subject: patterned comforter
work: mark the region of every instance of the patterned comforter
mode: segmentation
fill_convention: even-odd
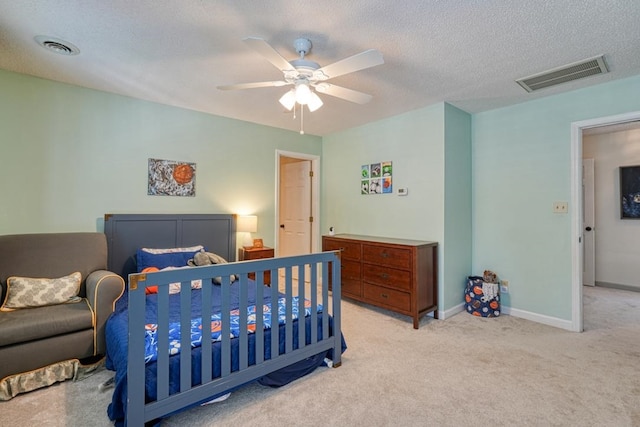
[[[157,332],[158,325],[154,323],[145,325],[145,364],[157,360],[158,351]],[[169,326],[169,354],[174,355],[180,353],[181,331],[181,326],[179,322],[172,322]],[[203,336],[203,322],[201,317],[191,319],[190,331],[192,348],[201,346]],[[210,326],[212,342],[221,341],[222,317],[221,312],[211,315]],[[240,336],[240,326],[241,322],[239,309],[230,311],[230,338],[236,338]],[[255,333],[256,325],[256,306],[252,305],[247,308],[247,333]],[[286,298],[279,298],[277,302],[278,314],[278,325],[286,324]],[[272,313],[271,302],[263,304],[263,321],[264,329],[271,329]],[[292,320],[298,319],[299,313],[299,297],[292,297]],[[304,317],[311,314],[311,304],[310,300],[304,300]],[[322,313],[322,305],[318,304],[317,311]]]

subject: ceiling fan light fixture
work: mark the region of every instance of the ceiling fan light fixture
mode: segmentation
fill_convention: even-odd
[[[296,93],[295,89],[291,89],[282,96],[279,100],[280,104],[290,112],[293,108],[296,102]]]
[[[307,83],[300,83],[296,84],[295,93],[295,97],[297,102],[302,105],[306,105],[309,101],[311,97],[311,91]]]
[[[323,102],[319,96],[316,93],[312,92],[310,94],[309,102],[308,100],[307,107],[308,107],[310,112],[313,112],[320,108],[323,104]]]

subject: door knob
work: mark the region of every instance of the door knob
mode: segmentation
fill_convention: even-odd
[[[589,226],[584,229],[587,231],[592,231],[592,227]]]
[[[284,224],[280,224],[280,226],[279,227],[283,229],[285,228],[285,225]]]

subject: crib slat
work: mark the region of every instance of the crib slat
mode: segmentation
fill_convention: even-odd
[[[180,321],[181,333],[180,346],[180,391],[183,392],[190,389],[192,385],[191,374],[191,355],[192,351],[191,342],[191,281],[186,282],[181,282],[180,301],[180,308],[181,312]]]
[[[333,265],[331,281],[332,281],[332,310],[331,314],[333,318],[333,366],[338,368],[341,364],[342,345],[341,322],[341,282],[340,278],[341,264],[341,259],[339,255],[334,254],[335,258]],[[328,270],[328,263],[323,263],[323,273],[327,275],[322,277],[328,277],[328,272],[326,274],[324,270]],[[328,282],[323,288],[323,295],[325,292],[325,288],[328,295]],[[325,315],[323,315],[323,319],[328,318],[328,312],[325,308]]]
[[[158,332],[157,336],[158,340],[157,379],[157,391],[158,400],[162,400],[169,396],[169,355],[168,351],[169,345],[169,285],[158,285],[157,302],[158,300]]]
[[[223,281],[222,283],[221,322],[222,320],[221,331],[221,377],[225,377],[229,375],[231,371],[231,356],[230,333],[230,305],[229,301],[230,297],[230,285],[227,281]]]
[[[297,268],[298,268],[297,286],[298,292],[298,347],[299,349],[305,347],[306,343],[306,320],[304,315],[305,313],[305,289],[306,285],[305,280],[306,264],[299,264]]]
[[[240,289],[239,320],[239,326],[240,332],[238,344],[239,348],[239,369],[244,370],[248,365],[248,338],[247,327],[248,297],[248,277],[243,275],[240,280]]]
[[[272,318],[271,325],[271,360],[275,359],[279,353],[279,340],[280,328],[276,326],[278,323],[278,286],[270,286],[271,314]]]
[[[285,269],[286,298],[285,307],[286,307],[285,314],[286,321],[285,326],[285,353],[290,353],[293,348],[293,333],[292,310],[292,267],[288,265]]]
[[[212,291],[213,284],[210,278],[202,278],[201,301],[202,327],[201,359],[202,357],[201,368],[201,374],[202,384],[210,382],[213,377],[212,368],[212,353],[211,328],[211,319],[212,311],[211,307]]]
[[[264,274],[257,274],[256,277],[256,319],[255,342],[255,362],[257,366],[264,362],[264,304],[262,303],[264,300]],[[275,275],[270,277],[276,277]]]
[[[323,316],[322,317],[322,335],[319,339],[324,340],[329,338],[328,314],[328,284],[323,284],[322,289],[322,299],[323,303],[325,303]],[[332,272],[333,273],[332,282],[335,283],[336,275],[336,271],[340,271],[340,264],[334,264]],[[328,263],[323,263],[322,270],[322,277],[329,277],[328,268]],[[335,292],[334,294],[334,307],[335,305]]]
[[[310,291],[311,311],[311,317],[310,321],[311,327],[311,338],[310,342],[313,344],[317,343],[318,338],[317,329],[318,315],[317,310],[318,300],[317,295],[318,291],[317,287],[318,283],[317,268],[317,263],[312,263],[310,267],[311,281]]]

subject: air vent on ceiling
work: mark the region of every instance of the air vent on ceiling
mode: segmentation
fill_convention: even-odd
[[[41,35],[34,37],[36,42],[46,49],[62,55],[76,55],[80,53],[80,49],[68,42],[54,37],[44,36]]]
[[[527,91],[530,92],[567,82],[576,80],[595,75],[607,73],[608,69],[603,57],[605,56],[601,55],[600,56],[577,62],[516,80],[517,83]]]

